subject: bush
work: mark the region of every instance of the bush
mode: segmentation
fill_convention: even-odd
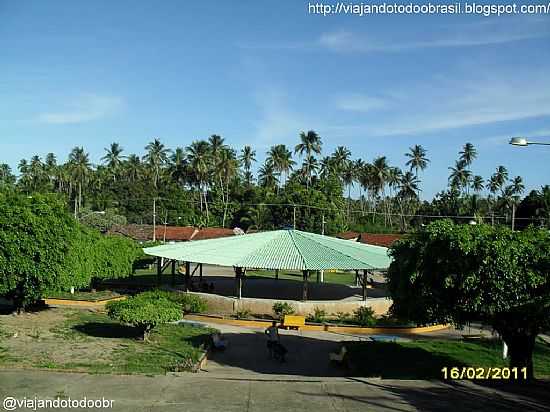
[[[349,313],[343,312],[337,312],[336,315],[336,319],[338,323],[349,323],[352,318],[352,317]]]
[[[361,306],[354,312],[353,321],[359,325],[369,327],[376,325],[376,318],[374,315],[374,311],[371,307]]]
[[[159,289],[155,290],[144,292],[139,295],[149,299],[166,299],[179,305],[181,309],[184,313],[204,313],[207,309],[207,304],[206,300],[199,296],[187,293],[164,291]]]
[[[280,319],[281,319],[286,315],[291,315],[295,313],[295,310],[293,306],[286,302],[275,302],[272,308],[273,311],[276,316]]]
[[[122,323],[131,325],[137,328],[141,331],[143,340],[147,340],[150,331],[158,325],[178,320],[182,318],[181,307],[176,303],[163,297],[157,296],[156,297],[140,294],[125,300],[110,302],[106,305],[107,312],[109,317]]]
[[[235,315],[237,319],[247,319],[251,317],[251,311],[248,309],[241,309],[236,312]]]
[[[308,316],[308,321],[316,323],[322,323],[326,321],[327,315],[326,311],[320,308],[316,307],[315,306],[313,315]]]

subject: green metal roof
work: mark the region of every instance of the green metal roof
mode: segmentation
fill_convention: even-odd
[[[193,241],[163,245],[144,249],[145,254],[171,259],[224,266],[230,266],[248,268],[298,270],[317,270],[340,269],[346,270],[361,269],[386,269],[391,261],[387,253],[387,248],[363,244],[355,242],[312,233],[295,230],[278,230],[223,238]]]

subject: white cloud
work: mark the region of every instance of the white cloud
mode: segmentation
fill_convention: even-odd
[[[550,116],[550,80],[543,70],[537,71],[531,70],[506,74],[498,74],[492,70],[484,74],[479,69],[475,79],[457,81],[453,77],[433,79],[429,82],[409,87],[408,95],[392,99],[391,104],[386,106],[384,112],[376,115],[365,124],[331,125],[332,129],[340,133],[361,134],[375,136],[414,135],[471,126],[546,116]]]
[[[388,102],[382,98],[358,94],[351,94],[349,95],[341,96],[336,99],[336,104],[337,108],[347,111],[362,112],[368,112],[384,108],[388,105]]]
[[[68,104],[66,109],[57,111],[42,113],[38,115],[38,120],[45,123],[54,124],[72,124],[86,122],[98,119],[110,115],[120,109],[123,105],[123,99],[111,96],[102,96],[91,94],[82,95],[82,96]]]
[[[359,33],[343,30],[322,33],[318,40],[318,45],[324,48],[339,52],[397,52],[420,49],[477,46],[501,44],[550,36],[550,29],[546,21],[542,19],[507,18],[496,20],[487,20],[466,24],[426,28],[417,33],[405,32],[398,33],[394,30],[389,34],[376,37],[369,33]]]

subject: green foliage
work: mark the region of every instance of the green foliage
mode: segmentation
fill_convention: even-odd
[[[249,319],[251,316],[251,311],[248,309],[243,309],[236,311],[235,315],[237,319]]]
[[[103,233],[107,232],[110,229],[115,225],[125,225],[127,222],[125,216],[119,215],[115,209],[107,209],[102,213],[95,213],[89,209],[82,209],[80,212],[80,222],[84,225],[97,230]]]
[[[314,308],[314,312],[312,315],[308,316],[308,321],[316,323],[322,323],[326,321],[327,319],[327,312],[320,308],[316,307]]]
[[[109,317],[122,323],[131,325],[139,329],[143,334],[144,340],[147,340],[149,331],[158,325],[178,320],[182,318],[181,306],[175,302],[158,295],[154,296],[141,294],[129,298],[125,300],[110,302],[106,305],[107,312]]]
[[[87,287],[95,279],[124,277],[132,273],[134,260],[142,253],[135,242],[121,237],[100,235],[97,231],[80,226],[66,211],[66,206],[58,196],[36,194],[32,196],[25,196],[14,191],[1,191],[0,199],[0,294],[13,298],[18,310],[23,308],[36,301],[49,292],[68,290],[72,287],[78,288]]]
[[[361,306],[354,311],[353,322],[361,326],[367,327],[371,327],[376,325],[376,319],[374,311],[371,307]]]
[[[499,332],[510,348],[511,364],[519,366],[531,366],[531,355],[535,336],[550,324],[550,233],[545,230],[530,229],[520,232],[513,232],[507,228],[484,225],[456,225],[449,221],[441,221],[430,224],[425,230],[417,232],[394,244],[391,253],[394,260],[388,271],[388,286],[393,300],[392,313],[397,316],[413,320],[419,323],[448,322],[463,325],[470,320],[481,320],[490,324]]]
[[[277,317],[281,319],[286,315],[291,315],[295,313],[295,311],[294,307],[290,304],[286,302],[275,302],[273,305],[272,309],[274,313]]]
[[[72,237],[78,232],[76,222],[67,214],[65,206],[56,195],[37,195],[30,197],[11,191],[0,192],[0,295],[6,295],[13,299],[18,309],[23,308],[39,299],[47,289],[56,287],[62,283],[67,274],[67,261],[66,257],[70,250]]]
[[[165,299],[175,303],[180,306],[181,310],[185,313],[202,313],[207,311],[208,306],[206,300],[200,296],[191,293],[173,292],[156,289],[156,290],[144,292],[138,295],[145,299],[152,300],[161,299]]]

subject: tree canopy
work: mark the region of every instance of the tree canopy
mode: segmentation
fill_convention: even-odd
[[[393,300],[392,313],[421,323],[438,322],[463,325],[470,321],[481,321],[491,325],[508,345],[510,349],[510,361],[513,366],[525,366],[532,372],[532,351],[537,334],[546,327],[550,326],[550,234],[547,230],[531,229],[516,233],[507,228],[484,225],[458,225],[446,220],[431,223],[423,230],[411,234],[391,247],[391,254],[394,259],[388,271],[388,287]]]

